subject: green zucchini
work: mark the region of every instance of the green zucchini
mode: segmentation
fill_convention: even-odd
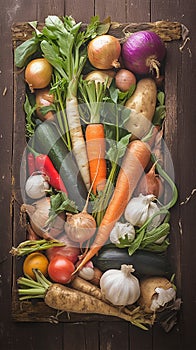
[[[54,166],[60,175],[68,192],[68,196],[70,200],[74,201],[80,211],[83,209],[87,196],[87,190],[78,168],[76,164],[75,160],[71,152],[67,148],[57,128],[55,123],[51,121],[46,121],[37,126],[34,135],[34,147],[36,151],[40,153],[47,154],[51,160]]]
[[[130,256],[128,252],[127,248],[108,247],[104,246],[100,251],[98,255],[93,258],[93,264],[103,272],[109,269],[120,269],[122,264],[133,265],[135,272],[134,274],[140,276],[138,277],[145,276],[164,276],[169,278],[172,274],[170,265],[166,254],[161,254],[149,252],[148,251],[138,250]]]

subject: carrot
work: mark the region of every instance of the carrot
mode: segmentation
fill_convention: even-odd
[[[106,181],[106,159],[105,161],[106,145],[104,127],[101,122],[101,109],[104,99],[107,94],[107,90],[108,76],[104,82],[97,82],[93,80],[91,81],[80,79],[79,90],[82,99],[85,105],[85,113],[89,114],[89,119],[85,134],[86,142],[87,153],[89,162],[89,167],[90,177],[91,183],[95,182],[94,183],[92,192],[96,195],[98,191],[103,191]]]
[[[106,210],[105,214],[101,223],[98,229],[97,234],[93,243],[89,250],[81,262],[78,266],[74,273],[81,269],[100,249],[104,245],[108,239],[109,235],[115,224],[119,219],[123,213],[125,209],[127,204],[131,197],[142,174],[150,159],[150,151],[148,146],[143,142],[139,140],[135,140],[130,142],[127,148],[122,164],[117,180],[116,185],[112,197]]]
[[[97,124],[88,124],[85,135],[86,135],[86,140],[87,152],[89,163],[90,175],[91,183],[94,182],[92,192],[96,195],[97,191],[102,191],[104,188],[106,181],[106,171],[107,171],[105,155],[106,149],[106,144],[103,124],[95,123]]]

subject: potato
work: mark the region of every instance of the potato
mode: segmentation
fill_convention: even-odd
[[[165,305],[168,301],[172,300],[175,296],[175,291],[172,284],[167,278],[163,277],[147,277],[140,281],[140,297],[137,302],[144,310],[144,311],[148,313],[152,313],[154,311],[150,308],[152,307],[152,303],[154,298],[158,301],[158,295],[156,291],[157,287],[159,290],[160,288],[169,292],[165,295],[160,297],[159,306],[158,308]]]
[[[154,115],[156,105],[157,93],[157,88],[155,83],[153,79],[149,78],[142,78],[137,84],[136,89],[132,96],[126,101],[125,107],[131,109],[130,118],[125,124],[126,129],[133,134],[132,139],[136,138],[140,139],[147,134],[150,129],[152,120]]]

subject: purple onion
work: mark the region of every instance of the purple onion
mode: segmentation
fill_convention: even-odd
[[[140,31],[132,34],[128,37],[126,41],[122,46],[122,56],[125,67],[131,71],[136,74],[147,74],[154,69],[156,70],[156,76],[159,77],[159,70],[160,62],[164,59],[166,52],[165,44],[162,40],[156,33],[149,31]]]

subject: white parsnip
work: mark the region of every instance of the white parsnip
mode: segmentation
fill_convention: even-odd
[[[80,117],[78,109],[78,102],[76,96],[72,96],[67,98],[66,103],[66,110],[67,118],[69,126],[69,130],[72,144],[72,150],[75,158],[82,177],[86,186],[86,187],[89,191],[90,185],[90,179],[89,166],[86,148],[86,146],[84,138],[80,121]]]

